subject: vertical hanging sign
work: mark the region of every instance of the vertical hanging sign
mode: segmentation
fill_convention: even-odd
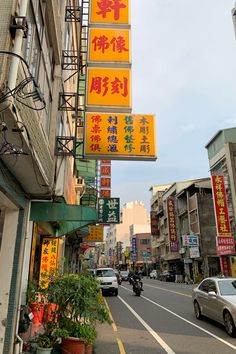
[[[170,251],[173,252],[177,252],[178,250],[177,228],[176,226],[175,207],[175,198],[173,197],[168,197],[167,200],[167,214],[169,233]]]
[[[57,268],[57,263],[58,243],[59,239],[55,238],[43,237],[41,251],[40,270],[39,281],[40,287],[45,288],[47,287],[50,280],[50,276],[54,274]]]

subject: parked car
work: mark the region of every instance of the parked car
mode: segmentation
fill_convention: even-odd
[[[122,281],[128,281],[128,277],[129,273],[128,271],[120,271],[120,273]]]
[[[194,309],[196,318],[200,320],[202,316],[205,316],[224,325],[227,332],[229,336],[236,337],[236,278],[224,278],[212,277],[204,279],[193,291],[192,296]]]
[[[118,283],[116,275],[113,269],[111,268],[98,268],[96,271],[96,277],[99,283],[99,287],[101,288],[103,292],[107,292],[112,293],[116,296],[118,295]]]
[[[157,279],[157,271],[156,270],[152,270],[150,273],[149,277],[151,278],[149,279]]]
[[[175,280],[175,272],[173,271],[168,271],[167,270],[163,271],[161,274],[160,272],[159,278],[160,280],[168,282],[174,282]]]

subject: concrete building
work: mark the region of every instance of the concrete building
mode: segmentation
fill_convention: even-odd
[[[214,209],[213,205],[211,183],[210,178],[199,179],[177,182],[174,183],[167,188],[160,187],[152,199],[151,210],[156,211],[156,215],[158,224],[158,234],[155,238],[155,242],[153,248],[155,251],[156,263],[156,267],[159,271],[168,270],[174,270],[179,280],[183,280],[185,275],[188,280],[195,281],[203,276],[214,275],[219,271],[219,262],[216,254]],[[168,214],[168,201],[173,200],[173,221]],[[194,238],[196,242],[195,247],[189,246],[189,240]],[[174,230],[173,235],[174,239],[171,239],[171,228]],[[174,241],[174,245],[170,244]]]
[[[0,293],[0,353],[8,354],[19,353],[22,343],[18,335],[18,324],[20,305],[25,304],[28,277],[39,277],[40,269],[40,253],[43,238],[47,235],[51,240],[60,238],[58,255],[67,257],[64,267],[69,271],[76,271],[79,261],[78,254],[81,238],[89,233],[86,225],[97,222],[97,212],[94,208],[96,196],[96,188],[94,184],[96,177],[96,162],[84,161],[81,151],[83,142],[81,136],[83,128],[85,77],[85,50],[81,51],[82,40],[80,27],[83,21],[83,42],[87,34],[86,21],[88,21],[88,1],[18,0],[0,0],[1,21],[0,26],[0,188],[0,275],[1,282]],[[86,186],[85,178],[92,178],[92,184]],[[86,198],[88,189],[93,198]],[[92,168],[86,168],[92,164]]]
[[[130,227],[137,229],[141,232],[147,232],[147,229],[150,229],[150,224],[148,212],[145,208],[143,203],[139,201],[135,201],[133,202],[129,202],[125,204],[121,210],[120,219],[120,224],[114,225],[116,224],[110,226],[107,231],[106,238],[108,257],[109,263],[113,265],[116,260],[116,253],[115,251],[117,247],[117,242],[122,243],[122,250],[124,251],[126,247],[130,247]]]
[[[208,155],[210,170],[210,175],[219,175],[224,177],[224,181],[226,192],[227,205],[228,209],[230,225],[231,232],[235,245],[236,229],[236,164],[235,160],[236,148],[236,128],[231,128],[218,131],[207,144],[206,147]],[[227,262],[233,276],[236,276],[235,257],[235,253],[227,256]]]

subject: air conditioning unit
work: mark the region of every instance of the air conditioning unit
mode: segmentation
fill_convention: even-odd
[[[76,183],[75,188],[76,192],[81,194],[83,193],[85,189],[85,185],[84,180],[82,177],[78,177],[77,179],[76,177]]]

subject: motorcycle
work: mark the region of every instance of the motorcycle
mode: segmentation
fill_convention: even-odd
[[[140,296],[141,295],[142,287],[141,281],[137,279],[135,281],[133,278],[133,292],[134,292],[136,296]]]

